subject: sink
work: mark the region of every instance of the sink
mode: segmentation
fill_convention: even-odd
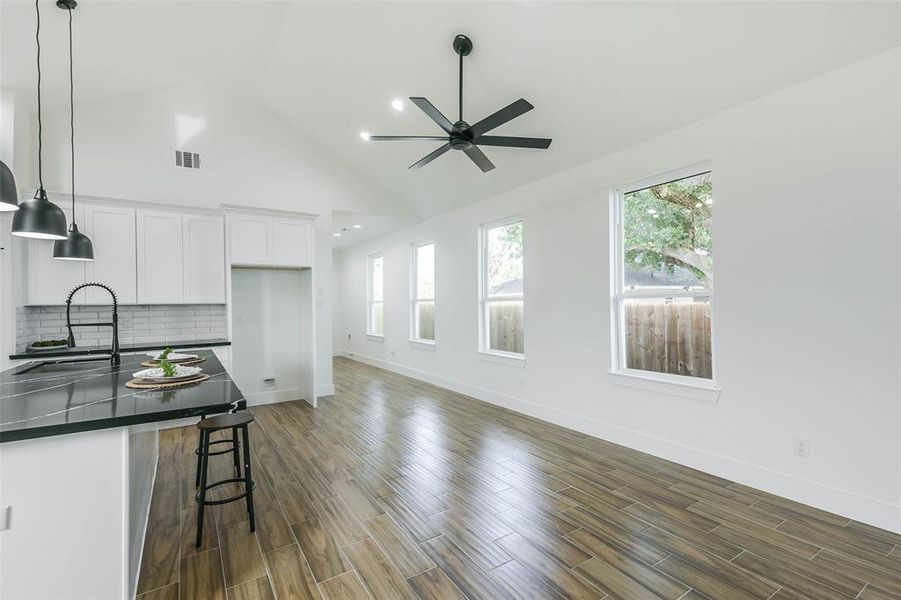
[[[95,358],[72,361],[54,361],[34,362],[24,365],[14,372],[14,376],[27,373],[32,374],[74,373],[98,368],[97,363],[109,363],[109,357],[99,357]]]

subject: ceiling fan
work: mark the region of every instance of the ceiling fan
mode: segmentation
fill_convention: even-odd
[[[409,167],[414,170],[420,168],[452,149],[462,151],[485,173],[496,167],[478,146],[497,146],[521,148],[547,149],[551,143],[552,139],[503,136],[493,136],[485,134],[534,108],[529,102],[522,98],[472,125],[463,120],[463,58],[471,53],[474,45],[466,35],[458,34],[453,41],[453,49],[459,56],[459,119],[454,124],[434,106],[430,101],[423,97],[410,97],[409,99],[432,119],[447,134],[442,136],[364,136],[364,139],[373,141],[430,140],[446,142],[444,144]]]

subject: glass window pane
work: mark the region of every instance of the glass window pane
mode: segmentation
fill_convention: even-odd
[[[435,281],[434,272],[435,244],[428,244],[416,247],[416,293],[418,299],[434,299]]]
[[[488,349],[516,353],[524,353],[523,322],[523,300],[512,300],[510,301],[491,301],[487,303],[488,337]]]
[[[371,288],[371,300],[378,301],[383,300],[383,257],[378,257],[370,258]]]
[[[383,302],[373,302],[370,306],[370,329],[369,333],[380,336],[383,335]]]
[[[487,287],[488,295],[521,295],[523,291],[523,230],[522,221],[489,229],[487,233]]]
[[[416,313],[415,318],[416,328],[415,337],[418,339],[435,340],[434,321],[434,301],[421,301],[415,303],[415,309]]]
[[[624,195],[623,218],[624,285],[630,288],[683,287],[713,289],[713,262],[711,229],[712,193],[711,174],[708,172],[675,181],[631,192]]]
[[[626,299],[624,309],[624,347],[627,368],[648,371],[712,379],[711,326],[710,298],[660,298],[649,299]]]

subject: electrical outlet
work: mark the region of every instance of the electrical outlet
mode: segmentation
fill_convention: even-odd
[[[5,505],[0,508],[0,532],[11,528],[11,505]]]
[[[261,383],[261,389],[277,389],[277,377],[264,377],[260,379]]]
[[[809,440],[801,438],[797,438],[795,441],[795,454],[802,457],[810,457],[810,444]]]

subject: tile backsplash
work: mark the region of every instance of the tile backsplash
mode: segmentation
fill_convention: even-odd
[[[225,304],[204,305],[119,305],[119,339],[121,345],[163,342],[191,341],[223,338],[227,337],[227,313]],[[65,306],[19,306],[16,311],[16,350],[22,352],[28,344],[39,340],[63,339],[67,337]],[[109,322],[111,315],[111,305],[72,305],[72,323],[87,322]],[[111,327],[76,327],[73,332],[78,346],[107,345],[111,344]]]

